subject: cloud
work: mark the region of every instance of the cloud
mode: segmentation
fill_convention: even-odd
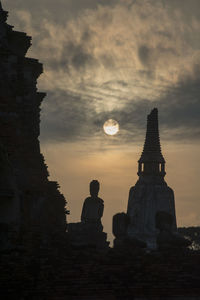
[[[32,1],[18,0],[14,1],[8,0],[2,3],[10,10],[10,19],[17,29],[24,31],[33,36],[33,45],[28,55],[40,59],[44,64],[44,74],[39,81],[39,89],[47,91],[48,95],[43,105],[42,118],[42,139],[50,141],[68,140],[73,141],[100,136],[103,122],[108,118],[113,118],[119,121],[121,129],[119,136],[113,141],[121,143],[134,140],[144,135],[146,116],[154,106],[159,108],[161,127],[165,134],[165,138],[178,140],[187,139],[199,139],[199,84],[200,44],[199,36],[200,26],[200,0],[161,0],[115,0],[111,1],[81,0],[61,0],[57,1],[49,0]]]
[[[129,140],[133,133],[135,128],[142,129],[145,123],[144,121],[147,114],[153,107],[158,107],[159,111],[160,127],[163,134],[163,139],[181,141],[198,141],[200,136],[200,122],[199,118],[200,110],[200,76],[195,78],[185,78],[185,80],[179,82],[176,87],[167,89],[162,97],[152,102],[144,99],[136,103],[130,101],[122,111],[117,111],[114,113],[122,126],[125,129]]]
[[[144,67],[152,65],[158,74],[165,67],[163,76],[167,80],[171,80],[170,72],[176,73],[185,68],[187,72],[190,64],[191,53],[197,51],[193,47],[196,42],[199,31],[199,19],[195,18],[195,14],[191,7],[197,7],[197,1],[192,1],[191,4],[184,2],[184,8],[187,7],[187,11],[180,6],[176,5],[179,1],[170,2],[153,0],[129,1],[122,0],[114,1],[70,1],[61,1],[42,0],[40,3],[27,1],[18,1],[11,5],[17,10],[12,15],[14,24],[22,30],[28,31],[29,34],[33,35],[33,49],[31,53],[35,54],[39,53],[42,60],[46,63],[55,58],[46,54],[47,46],[49,49],[49,54],[59,57],[60,51],[65,50],[65,45],[69,43],[81,48],[83,42],[87,42],[87,52],[83,57],[85,62],[85,57],[91,56],[90,50],[92,50],[96,60],[101,64],[109,66],[105,58],[113,56],[111,60],[117,62],[113,65],[118,67],[120,62],[121,67],[126,68],[129,74],[128,66],[134,68],[138,71]],[[53,21],[56,16],[60,18]],[[61,50],[56,53],[53,50]],[[109,67],[112,68],[113,64],[112,62]],[[79,12],[75,15],[73,11]],[[89,37],[92,32],[92,38]],[[166,68],[166,61],[168,64]]]
[[[150,52],[151,52],[149,48],[147,46],[143,45],[141,46],[140,46],[138,50],[138,54],[139,58],[142,63],[142,64],[147,65],[149,64],[151,56]]]
[[[58,1],[50,0],[34,0],[34,2],[30,0],[5,0],[7,1],[2,0],[2,4],[4,8],[10,11],[11,15],[13,10],[15,12],[19,10],[29,11],[33,18],[34,27],[36,27],[40,24],[42,19],[46,18],[55,24],[60,23],[65,24],[67,20],[78,17],[84,10],[89,9],[97,9],[98,5],[105,6],[111,6],[117,3],[118,0],[78,0],[75,1],[71,0],[56,0]],[[16,26],[19,23],[17,22]]]
[[[167,91],[164,97],[161,102],[162,116],[163,122],[165,127],[172,128],[178,128],[182,129],[181,134],[181,138],[199,138],[200,132],[200,123],[199,118],[200,108],[200,104],[199,100],[200,96],[200,75],[195,78],[187,78],[178,84],[178,86],[174,89]]]
[[[49,94],[47,101],[44,105],[42,117],[42,139],[48,141],[72,141],[76,142],[83,140],[91,139],[97,137],[101,139],[105,138],[102,132],[102,127],[105,121],[110,118],[116,119],[120,123],[121,133],[114,139],[110,142],[120,144],[129,142],[134,143],[144,139],[146,124],[146,116],[153,107],[158,107],[161,133],[163,140],[189,141],[193,142],[200,139],[200,123],[199,119],[200,109],[200,78],[188,78],[181,82],[176,87],[167,90],[161,99],[151,102],[145,99],[138,101],[129,101],[126,105],[119,109],[115,109],[108,111],[97,112],[95,108],[95,100],[88,98],[83,99],[79,96],[59,91]]]
[[[48,102],[43,102],[42,117],[42,126],[41,124],[42,137],[44,141],[52,141],[56,142],[61,141],[77,141],[83,139],[90,134],[92,134],[91,120],[91,116],[93,112],[93,108],[88,99],[87,101],[82,99],[78,96],[72,94],[68,94],[62,91],[58,91],[54,92],[50,92],[48,95]]]
[[[67,55],[71,56],[71,64],[76,70],[80,70],[80,68],[87,66],[85,65],[89,65],[93,64],[94,59],[93,56],[84,49],[84,43],[77,44],[77,45],[72,42],[71,42],[67,44],[67,46],[64,51]]]

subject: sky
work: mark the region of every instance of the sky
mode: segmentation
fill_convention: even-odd
[[[157,107],[159,112],[159,122],[162,151],[166,161],[166,181],[175,193],[177,221],[179,226],[200,225],[200,161],[199,157],[200,139],[200,0],[194,0],[33,0],[2,0],[3,8],[9,12],[8,23],[14,26],[15,30],[26,32],[32,39],[32,46],[26,56],[39,59],[43,64],[44,72],[38,80],[38,90],[48,93],[42,104],[41,119],[41,150],[44,155],[49,168],[50,178],[59,182],[61,191],[66,198],[71,215],[67,218],[69,222],[79,222],[83,202],[89,193],[89,182],[94,179],[98,179],[101,185],[99,197],[103,198],[105,207],[103,219],[104,231],[108,232],[108,238],[112,241],[112,216],[118,212],[126,211],[129,189],[137,182],[137,162],[141,154],[145,137],[146,117],[152,108]],[[107,136],[102,129],[104,122],[111,118],[119,122],[120,130],[116,136]]]

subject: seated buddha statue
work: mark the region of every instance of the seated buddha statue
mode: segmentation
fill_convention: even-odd
[[[100,185],[98,181],[94,180],[90,182],[90,197],[87,197],[84,202],[82,210],[81,218],[81,222],[86,225],[87,229],[101,232],[103,231],[103,227],[101,221],[101,219],[103,215],[104,205],[104,201],[100,198],[98,196]]]

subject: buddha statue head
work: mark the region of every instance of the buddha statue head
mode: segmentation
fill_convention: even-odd
[[[96,198],[98,197],[98,193],[100,188],[100,185],[98,181],[96,180],[94,180],[90,182],[90,194],[92,198]]]

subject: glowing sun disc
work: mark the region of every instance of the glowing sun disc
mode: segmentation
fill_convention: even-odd
[[[116,120],[110,119],[106,121],[103,126],[104,132],[108,135],[114,135],[118,133],[119,129],[119,124]]]

